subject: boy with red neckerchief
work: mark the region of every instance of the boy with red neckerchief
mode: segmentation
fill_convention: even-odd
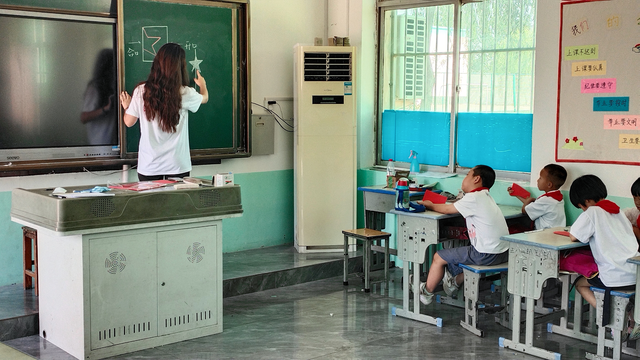
[[[633,197],[635,206],[636,207],[624,209],[623,211],[625,215],[632,225],[632,229],[637,240],[640,244],[640,177],[632,184],[631,193]]]
[[[554,227],[562,227],[566,226],[566,218],[565,214],[563,196],[559,189],[565,183],[567,176],[567,172],[562,166],[555,164],[548,164],[540,171],[540,175],[537,181],[537,186],[540,191],[544,191],[544,194],[536,198],[531,197],[527,198],[516,196],[519,200],[523,202],[522,211],[525,214],[534,222],[535,228],[539,230]],[[509,186],[508,191],[510,195],[514,192]]]
[[[499,238],[508,234],[508,228],[502,212],[489,193],[489,188],[495,183],[495,172],[491,167],[484,165],[478,165],[471,169],[463,180],[461,188],[465,194],[461,199],[452,204],[434,204],[430,201],[420,201],[427,209],[446,214],[460,213],[465,218],[471,246],[460,247],[440,250],[434,255],[433,261],[428,273],[427,282],[419,284],[420,301],[427,306],[432,302],[435,289],[442,279],[444,291],[449,295],[456,292],[463,280],[463,274],[459,264],[478,265],[491,265],[503,263],[508,261],[508,243]]]
[[[576,289],[591,306],[596,307],[596,299],[589,287],[593,286],[605,289],[605,309],[609,309],[608,304],[610,290],[632,286],[636,284],[636,265],[626,262],[629,258],[639,255],[637,243],[629,221],[616,204],[606,199],[607,195],[607,189],[603,182],[595,175],[584,175],[573,182],[570,189],[570,199],[572,204],[583,211],[571,227],[570,234],[571,240],[589,244],[599,270],[599,274],[591,279],[579,278],[576,283]],[[604,311],[605,316],[610,311]]]

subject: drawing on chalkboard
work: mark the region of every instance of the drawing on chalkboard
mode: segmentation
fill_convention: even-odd
[[[168,42],[168,26],[143,26],[142,29],[142,40],[143,58],[143,62],[153,62],[156,54],[160,47]]]
[[[201,71],[200,66],[203,60],[198,59],[197,56],[197,49],[194,49],[194,54],[195,52],[194,58],[195,59],[188,62],[192,65],[192,71],[195,73],[196,70]]]

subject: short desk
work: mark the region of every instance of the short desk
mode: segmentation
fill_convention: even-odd
[[[565,228],[553,228],[540,231],[533,231],[505,236],[500,239],[510,242],[507,289],[513,296],[513,304],[520,304],[522,296],[526,298],[525,343],[520,343],[520,326],[512,326],[512,340],[500,338],[499,346],[526,353],[542,358],[554,360],[560,359],[561,355],[544,349],[533,347],[534,308],[534,301],[540,297],[544,283],[547,279],[558,278],[559,274],[559,257],[561,251],[587,246],[580,242],[572,242],[569,237],[555,234],[552,231],[563,230]],[[513,324],[520,324],[521,311],[513,311]]]
[[[425,262],[426,252],[430,245],[435,245],[441,240],[448,240],[439,236],[443,226],[454,224],[458,226],[467,226],[461,214],[443,214],[432,211],[427,211],[420,213],[412,213],[394,210],[390,213],[397,215],[397,222],[398,256],[404,262],[403,267],[403,309],[393,308],[391,314],[435,325],[442,327],[442,319],[420,313],[420,307],[419,296],[413,296],[413,310],[410,310],[409,297],[409,263],[413,263],[413,288],[418,289],[420,284],[419,269],[415,264],[421,264]],[[523,219],[530,221],[521,211],[521,207],[515,206],[499,205],[505,219],[519,221]]]
[[[640,323],[640,280],[640,256],[631,258],[626,261],[632,263],[636,265],[636,280],[637,278],[636,287],[636,291],[635,289],[636,294],[634,308],[634,320],[636,324]]]

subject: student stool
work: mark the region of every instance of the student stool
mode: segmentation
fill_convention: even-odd
[[[38,296],[38,259],[37,236],[37,231],[27,226],[22,227],[23,231],[23,279],[24,289],[29,289],[35,286],[35,295]],[[33,247],[33,253],[31,252]]]
[[[635,291],[611,291],[611,309],[603,309],[604,297],[604,289],[594,287],[590,287],[596,298],[597,305],[596,312],[596,319],[598,327],[597,354],[586,353],[586,359],[620,359],[622,352],[638,356],[636,349],[623,346],[621,339],[623,332],[627,332],[626,323],[626,308],[631,296],[635,295]],[[610,324],[602,327],[603,311],[611,311]],[[605,355],[605,348],[611,349],[613,353],[611,357]],[[607,329],[611,329],[613,339],[607,339]]]
[[[478,309],[485,306],[478,302],[479,298],[479,284],[481,277],[490,274],[500,273],[501,277],[501,285],[503,285],[501,296],[501,305],[506,307],[506,291],[508,262],[487,266],[458,264],[463,269],[464,277],[464,295],[465,313],[464,320],[460,320],[460,325],[465,329],[478,336],[483,337],[485,333],[477,327]]]
[[[389,253],[390,255],[389,243],[390,233],[380,231],[366,228],[361,229],[345,230],[341,231],[344,235],[344,252],[343,275],[343,284],[348,285],[347,277],[348,273],[348,262],[349,238],[362,241],[364,246],[363,257],[363,264],[365,280],[364,292],[370,292],[370,281],[369,277],[370,267],[370,259],[371,251],[381,252],[385,252],[384,275],[385,283],[388,287],[389,271]],[[378,240],[384,240],[385,244],[385,248],[376,246],[372,248],[372,242]]]

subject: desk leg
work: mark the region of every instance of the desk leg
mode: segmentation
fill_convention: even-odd
[[[549,322],[547,325],[547,332],[561,335],[597,344],[597,332],[592,321],[592,311],[589,311],[589,326],[585,328],[582,327],[583,300],[580,294],[576,291],[575,293],[573,311],[573,324],[568,321],[569,307],[569,292],[570,286],[577,275],[571,275],[567,274],[561,276],[560,279],[562,286],[561,309],[566,315],[560,318],[560,325],[555,325]]]
[[[348,240],[349,239],[347,235],[344,235],[344,248],[343,269],[343,285],[348,285],[347,277],[348,275],[348,266],[349,256],[348,251],[349,247]]]
[[[365,292],[370,292],[370,284],[369,273],[370,269],[371,247],[371,241],[369,240],[365,240],[364,243],[363,265],[364,269],[365,285]]]
[[[412,263],[407,260],[403,260],[403,308],[399,309],[395,307],[392,307],[392,315],[406,318],[442,327],[442,319],[423,314],[420,313],[420,303],[418,294],[414,294],[413,303],[413,310],[410,310],[409,301],[409,294],[410,290],[409,279],[410,275],[409,268],[411,264],[413,271],[413,286],[415,289],[419,289],[420,282],[419,275],[419,269],[420,265],[416,263]]]
[[[385,246],[385,250],[384,257],[385,255],[384,268],[384,273],[385,287],[388,291],[389,287],[389,270],[390,260],[389,245],[390,239],[388,236],[385,240],[384,238]]]
[[[518,295],[513,295],[514,305],[512,336],[513,336],[512,340],[506,339],[501,337],[499,340],[499,344],[501,347],[508,348],[548,360],[561,360],[561,354],[552,352],[541,348],[534,347],[533,343],[534,311],[535,299],[531,298],[526,298],[526,308],[527,310],[525,328],[525,343],[520,343],[520,326],[521,310],[519,305],[522,297]]]

